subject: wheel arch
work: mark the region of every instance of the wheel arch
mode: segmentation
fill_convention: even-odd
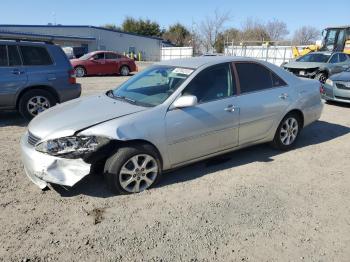
[[[284,117],[282,119],[289,114],[293,114],[293,113],[298,115],[301,121],[301,128],[305,127],[304,126],[304,116],[303,112],[299,109],[293,109],[289,111],[284,115]]]
[[[118,140],[114,139],[109,142],[108,147],[107,147],[101,151],[97,151],[87,159],[84,160],[91,163],[94,166],[102,167],[100,165],[105,163],[107,159],[117,152],[121,147],[124,147],[136,145],[147,145],[151,147],[157,153],[161,166],[162,170],[163,168],[163,157],[162,155],[156,146],[152,143],[146,140],[142,139],[134,139],[128,140],[122,141],[124,140]]]
[[[57,92],[52,86],[46,85],[33,85],[28,87],[27,87],[21,90],[17,96],[16,101],[16,109],[18,109],[19,103],[20,100],[23,95],[27,92],[33,90],[44,90],[50,92],[55,98],[58,104],[60,102],[60,98],[58,93]]]

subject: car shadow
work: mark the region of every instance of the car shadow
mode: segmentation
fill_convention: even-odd
[[[284,152],[272,148],[267,144],[262,144],[229,153],[193,164],[164,174],[160,182],[155,188],[158,188],[173,184],[185,182],[202,177],[208,174],[246,164],[257,162],[270,162],[274,161],[273,157]],[[301,134],[294,150],[329,141],[345,135],[350,132],[350,127],[340,125],[323,121],[318,121],[305,128]],[[53,186],[53,189],[63,197],[72,197],[78,195],[86,195],[103,198],[114,196],[108,188],[103,178],[103,175],[89,175],[72,188],[65,188],[58,186]]]
[[[0,127],[11,126],[15,126],[24,127],[28,125],[28,121],[25,120],[18,112],[14,111],[0,111]]]
[[[326,102],[328,105],[341,107],[346,108],[350,108],[350,103],[341,102],[335,101],[328,101]]]

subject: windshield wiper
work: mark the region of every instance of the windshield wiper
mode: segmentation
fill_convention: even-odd
[[[115,98],[121,100],[126,101],[133,104],[136,104],[136,100],[134,100],[130,98],[124,96],[116,95],[113,94],[113,98]]]

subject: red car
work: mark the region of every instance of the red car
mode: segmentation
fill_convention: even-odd
[[[97,51],[86,54],[78,59],[74,59],[70,60],[71,63],[75,71],[76,77],[82,77],[88,75],[106,75],[119,74],[123,76],[127,76],[131,72],[137,71],[137,66],[133,60],[125,56],[119,54],[115,52],[107,51]]]

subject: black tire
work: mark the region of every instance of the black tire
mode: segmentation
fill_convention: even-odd
[[[40,89],[34,89],[32,90],[26,91],[21,97],[18,104],[18,109],[20,113],[25,119],[29,121],[33,118],[39,113],[57,104],[57,100],[53,94],[48,91]],[[34,108],[30,106],[29,106],[29,102],[35,100],[36,98],[37,97],[41,97],[45,99],[46,99],[47,103],[45,102],[36,111],[36,113],[34,109],[30,111],[28,107]]]
[[[326,81],[328,77],[328,74],[325,72],[319,72],[321,73],[317,73],[315,77],[315,79],[319,81],[324,84]]]
[[[120,75],[124,76],[128,76],[130,72],[130,70],[128,66],[124,65],[120,68]]]
[[[282,120],[279,125],[277,129],[273,140],[271,144],[275,148],[280,150],[284,150],[284,151],[292,149],[295,145],[299,136],[299,134],[302,128],[302,122],[299,115],[297,113],[291,112],[293,113],[288,113]],[[293,119],[296,121],[297,125],[297,132],[292,134],[296,136],[290,144],[285,143],[288,142],[282,138],[281,135],[283,133],[282,129],[287,129],[286,125],[285,124],[287,120],[292,119]],[[287,137],[288,136],[289,132],[286,132]],[[292,140],[291,137],[290,140]]]
[[[78,66],[74,68],[75,73],[76,77],[82,77],[86,76],[87,72],[86,74],[86,69],[82,66]]]
[[[105,164],[104,171],[106,181],[111,190],[115,193],[124,194],[137,193],[150,188],[154,186],[159,180],[162,172],[161,165],[160,157],[158,153],[151,145],[145,144],[137,144],[129,146],[120,148],[115,154],[108,158]],[[151,156],[157,165],[153,167],[157,173],[153,172],[152,173],[144,174],[145,173],[135,175],[122,173],[121,169],[131,161],[130,159],[134,157],[138,157],[140,155],[145,155]],[[132,180],[128,185],[127,190],[123,187],[120,181],[122,180],[128,180],[129,182],[131,178]],[[151,174],[153,183],[149,186],[145,185],[147,183],[143,179],[147,178],[150,179],[149,174]],[[133,192],[132,189],[135,188],[136,183],[139,183],[139,187],[143,189]],[[125,176],[129,178],[126,179]],[[138,179],[138,182],[135,180]],[[140,184],[143,183],[143,186]],[[144,188],[144,186],[148,186]],[[142,156],[141,157],[142,162]]]

